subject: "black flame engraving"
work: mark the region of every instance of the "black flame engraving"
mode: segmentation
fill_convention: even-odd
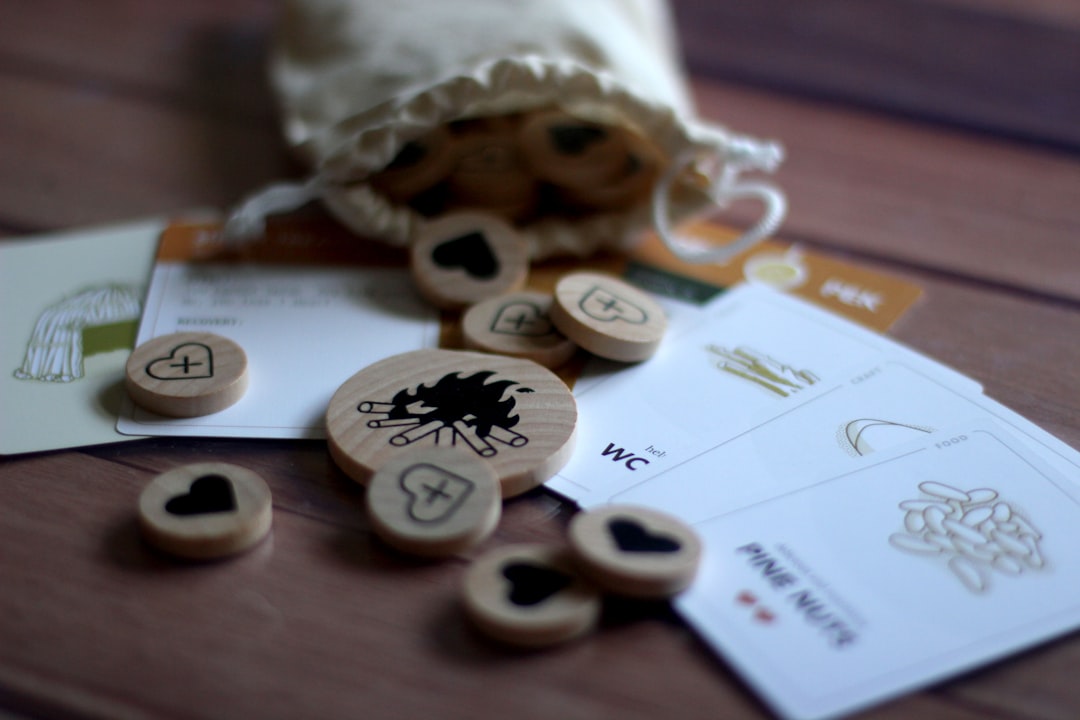
[[[380,414],[386,417],[367,421],[370,428],[393,428],[401,430],[389,438],[390,445],[405,446],[430,437],[436,445],[455,445],[462,442],[482,457],[492,457],[499,453],[495,443],[510,447],[523,447],[529,440],[512,429],[521,420],[515,412],[516,401],[512,395],[504,397],[516,382],[510,380],[486,381],[494,375],[494,371],[480,371],[462,379],[459,372],[448,373],[431,386],[421,384],[414,392],[406,388],[396,393],[390,402],[366,401],[356,406],[359,413]],[[524,387],[516,387],[513,392],[526,393],[534,391]]]

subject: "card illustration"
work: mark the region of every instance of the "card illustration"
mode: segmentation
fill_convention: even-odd
[[[84,377],[84,357],[131,347],[134,342],[137,324],[142,312],[142,289],[131,285],[106,284],[85,289],[50,306],[41,312],[26,346],[23,363],[13,374],[17,379],[65,383]]]
[[[189,516],[218,513],[232,512],[237,509],[235,498],[231,482],[226,477],[216,474],[197,477],[191,484],[188,493],[176,496],[166,502],[165,511],[171,514],[181,516]]]
[[[159,380],[169,381],[174,380],[208,379],[214,377],[213,354],[211,349],[207,344],[191,342],[178,345],[173,348],[167,356],[155,359],[148,363],[145,370],[149,376]]]
[[[399,485],[408,497],[407,513],[410,518],[419,523],[434,525],[450,519],[462,505],[475,488],[475,482],[430,463],[420,463],[406,468],[399,477]]]
[[[930,481],[919,484],[920,497],[899,503],[899,509],[904,511],[904,532],[893,533],[888,542],[898,550],[944,563],[956,579],[974,595],[990,592],[993,572],[1008,576],[1016,576],[1045,569],[1047,561],[1039,545],[1043,535],[1014,505],[1000,498],[996,489],[978,488],[966,491],[946,484]]]
[[[643,308],[600,286],[594,286],[582,296],[579,302],[579,307],[587,316],[602,322],[622,321],[631,324],[645,324],[648,320],[648,314]]]
[[[770,625],[777,620],[775,612],[768,607],[761,603],[760,599],[753,593],[747,590],[742,590],[736,596],[735,600],[737,604],[752,611],[752,618],[759,623],[766,625]]]
[[[492,251],[484,234],[480,231],[473,231],[442,242],[435,247],[432,253],[432,259],[437,266],[450,270],[461,268],[470,276],[480,279],[489,279],[495,277],[499,271],[498,259]]]
[[[527,562],[512,562],[503,567],[502,576],[511,583],[507,598],[512,604],[524,607],[532,607],[544,602],[572,584],[573,576],[550,567]]]
[[[716,356],[716,368],[753,383],[781,397],[787,397],[815,384],[820,381],[820,377],[808,369],[799,369],[770,357],[752,348],[739,346],[731,349],[709,343],[705,349]]]
[[[846,453],[854,457],[862,457],[874,452],[875,448],[890,447],[908,440],[915,433],[933,433],[935,428],[924,426],[871,418],[860,418],[846,423],[837,430],[837,442]]]
[[[459,372],[447,373],[432,386],[420,384],[414,392],[406,388],[396,393],[390,402],[364,401],[357,406],[358,412],[368,414],[384,414],[386,418],[370,420],[367,424],[369,428],[405,428],[388,439],[393,446],[405,446],[429,437],[437,444],[455,445],[460,441],[482,457],[489,458],[499,453],[495,443],[508,447],[522,447],[528,443],[528,438],[512,429],[521,419],[514,412],[516,402],[513,396],[503,397],[516,382],[511,380],[486,381],[494,375],[495,371],[480,371],[462,379]],[[518,386],[512,392],[531,393],[532,389]]]
[[[554,328],[548,316],[541,307],[534,303],[526,301],[514,301],[500,307],[492,321],[490,331],[494,333],[524,337],[542,337],[554,333]]]

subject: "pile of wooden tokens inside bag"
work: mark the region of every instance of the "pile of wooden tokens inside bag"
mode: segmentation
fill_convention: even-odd
[[[563,208],[579,208],[597,198],[583,178],[612,180],[653,166],[648,159],[626,165],[627,147],[641,140],[631,133],[594,134],[584,143],[580,124],[559,143],[618,149],[622,164],[610,163],[607,149],[591,164],[559,166],[528,139],[537,133],[548,136],[566,116],[541,112],[529,117],[499,118],[440,129],[406,150],[377,180],[387,194],[408,202],[428,203],[435,192],[443,211],[449,202],[485,209],[445,212],[429,222],[411,247],[411,274],[419,293],[441,309],[458,312],[466,350],[423,349],[384,359],[358,371],[337,389],[326,412],[327,445],[334,462],[352,479],[366,486],[365,502],[373,533],[397,551],[427,558],[458,556],[489,538],[499,522],[504,501],[541,485],[565,465],[574,450],[578,409],[570,389],[553,371],[581,349],[606,359],[629,363],[647,360],[658,348],[667,325],[663,309],[650,295],[612,275],[573,271],[557,281],[553,294],[522,290],[530,270],[527,246],[510,221],[538,211],[545,197],[555,197]],[[461,587],[461,604],[474,626],[492,637],[517,646],[540,647],[579,637],[597,625],[604,593],[651,599],[671,597],[689,585],[697,569],[701,547],[693,531],[676,518],[642,507],[609,506],[574,516],[565,542],[557,545],[512,545],[493,549],[471,562]],[[140,497],[139,518],[145,537],[163,550],[187,558],[223,557],[250,548],[270,531],[271,499],[267,484],[249,470],[219,462],[176,468],[155,478]],[[136,349],[127,366],[127,391],[137,403],[159,414],[185,417],[216,412],[241,399],[247,384],[245,353],[229,339],[208,333],[181,333],[157,338]],[[529,162],[521,180],[495,189],[478,182],[488,169],[520,156]],[[603,198],[630,198],[647,191],[627,183]],[[212,355],[218,360],[212,378],[190,371]]]

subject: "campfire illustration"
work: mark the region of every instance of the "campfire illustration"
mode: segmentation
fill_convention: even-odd
[[[482,457],[494,457],[498,452],[496,444],[517,448],[528,444],[528,438],[512,429],[521,419],[514,412],[516,402],[512,394],[504,398],[509,392],[532,393],[532,389],[524,387],[510,388],[519,384],[510,380],[486,381],[496,374],[492,371],[481,371],[463,378],[459,372],[448,373],[431,386],[421,384],[414,392],[406,388],[395,394],[390,402],[365,401],[356,406],[359,413],[384,415],[385,417],[368,421],[368,427],[401,429],[388,440],[393,446],[405,446],[430,437],[436,445],[455,445],[462,442]]]

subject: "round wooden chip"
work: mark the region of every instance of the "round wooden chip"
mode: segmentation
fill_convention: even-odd
[[[247,359],[243,349],[232,340],[215,334],[202,332],[184,332],[153,338],[135,349],[126,363],[126,390],[136,404],[155,413],[173,417],[193,417],[211,414],[231,406],[242,397],[248,386]]]
[[[539,184],[520,158],[515,137],[508,133],[492,134],[487,132],[460,140],[460,160],[447,179],[451,200],[458,205],[485,210],[503,217],[516,218],[524,216],[534,208],[539,199]]]
[[[578,347],[555,328],[549,317],[552,295],[530,291],[522,291],[494,297],[472,306],[463,314],[462,325],[465,344],[472,349],[529,359],[548,368],[556,368],[568,362]]]
[[[613,593],[642,598],[664,598],[678,593],[690,584],[696,574],[701,554],[701,544],[696,534],[688,525],[669,515],[645,507],[613,505],[575,515],[568,530],[571,547],[580,562],[581,571],[602,588]]]
[[[411,273],[419,293],[433,304],[444,309],[460,309],[490,297],[520,288],[526,280],[529,264],[527,243],[511,226],[493,215],[479,212],[461,212],[443,216],[436,220],[423,224],[411,248]]]
[[[600,357],[623,362],[634,362],[646,359],[657,351],[668,324],[661,306],[648,294],[613,276],[590,272],[578,272],[569,274],[560,279],[555,288],[555,299],[550,310],[550,318],[558,330],[580,346]]]
[[[388,166],[371,178],[372,186],[395,202],[404,202],[444,180],[454,168],[459,158],[458,141],[441,125],[420,138],[407,142]]]
[[[229,464],[212,462],[181,466],[155,477],[142,492],[137,505],[140,529],[147,540],[164,551],[186,558],[205,559],[224,557],[246,550],[266,536],[271,527],[272,513],[271,493],[267,485],[259,475],[247,469]]]
[[[585,205],[596,209],[611,210],[627,209],[649,197],[659,176],[662,162],[659,150],[644,138],[627,130],[622,130],[626,147],[622,166],[615,172],[605,178],[603,182],[597,182],[566,190],[565,195],[574,204]]]
[[[559,110],[537,112],[524,121],[519,132],[521,148],[526,161],[536,176],[564,188],[578,189],[606,183],[611,178],[618,176],[626,166],[628,149],[625,136],[620,128],[584,120]]]
[[[404,552],[431,557],[443,557],[466,550],[488,537],[497,525],[501,512],[501,491],[499,482],[490,465],[473,453],[454,448],[428,447],[395,457],[378,469],[368,485],[366,501],[373,529],[388,544]]]
[[[500,481],[503,498],[519,494],[543,483],[565,464],[573,451],[577,413],[574,397],[564,383],[550,371],[531,361],[471,352],[429,349],[416,351],[384,359],[358,372],[338,389],[330,401],[326,418],[329,450],[337,465],[352,478],[365,484],[378,468],[400,455],[411,456],[418,448],[458,446],[489,462]]]
[[[482,556],[472,563],[465,574],[462,590],[463,604],[466,614],[478,629],[493,638],[512,645],[532,648],[549,646],[577,638],[594,628],[599,618],[601,599],[598,591],[576,573],[573,562],[564,549],[559,547],[527,544],[500,547]]]

